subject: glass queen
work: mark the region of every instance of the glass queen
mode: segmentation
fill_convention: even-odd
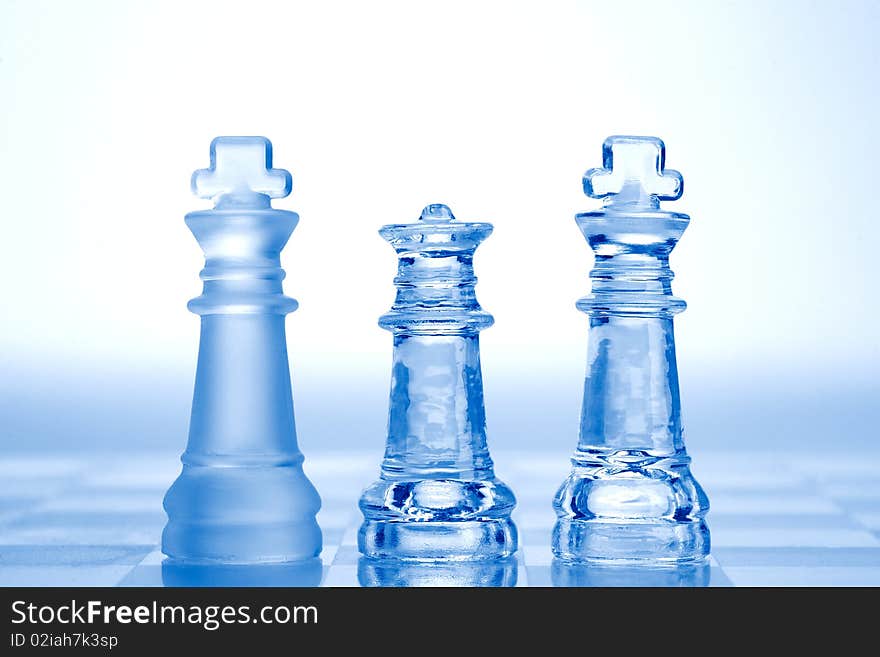
[[[509,516],[516,502],[511,490],[495,477],[487,445],[478,332],[492,325],[493,317],[482,309],[475,298],[473,264],[474,249],[493,231],[489,223],[457,222],[447,205],[427,205],[416,223],[385,225],[379,232],[398,253],[397,295],[391,310],[380,318],[380,326],[394,333],[394,348],[387,444],[379,480],[365,490],[359,504],[365,518],[359,533],[359,548],[366,557],[417,560],[476,560],[508,557],[516,550],[517,534]]]

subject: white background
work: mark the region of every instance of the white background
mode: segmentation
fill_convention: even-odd
[[[206,205],[188,191],[191,170],[207,166],[209,140],[220,134],[265,134],[275,145],[275,165],[292,171],[295,192],[275,205],[298,211],[302,220],[283,255],[287,292],[302,304],[288,322],[300,438],[306,446],[374,445],[381,449],[392,339],[375,324],[393,300],[394,251],[376,234],[381,224],[413,220],[428,202],[446,202],[461,219],[491,221],[496,231],[477,253],[478,297],[497,322],[481,340],[492,443],[574,445],[584,367],[586,320],[573,305],[589,288],[590,250],[574,225],[573,214],[595,205],[581,193],[582,172],[601,163],[601,143],[608,134],[652,134],[667,141],[667,164],[684,174],[685,196],[669,207],[692,215],[691,225],[672,257],[675,292],[690,304],[676,325],[688,438],[699,445],[814,442],[855,443],[876,439],[878,392],[877,164],[880,147],[878,83],[880,4],[868,2],[267,2],[53,2],[0,0],[0,440],[18,447],[62,448],[91,444],[184,444],[199,326],[184,304],[200,290],[201,251],[183,223],[183,214]]]

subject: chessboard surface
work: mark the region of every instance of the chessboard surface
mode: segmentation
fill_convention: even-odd
[[[513,487],[519,502],[514,517],[520,532],[520,553],[502,572],[475,573],[472,566],[447,566],[431,571],[380,572],[378,578],[396,584],[459,584],[477,581],[520,586],[582,585],[839,586],[880,586],[880,453],[855,452],[796,456],[766,452],[694,452],[694,472],[711,499],[709,519],[713,547],[709,565],[700,571],[667,572],[579,570],[553,563],[549,545],[553,523],[552,496],[568,471],[567,454],[495,451],[496,473]],[[163,586],[159,541],[165,518],[160,501],[181,467],[176,454],[150,453],[143,454],[70,456],[6,455],[0,465],[0,586]],[[318,518],[325,541],[320,563],[307,583],[329,586],[356,586],[378,576],[360,564],[355,540],[361,516],[356,505],[360,490],[376,476],[381,453],[348,451],[307,454],[306,472],[321,493],[324,505]]]

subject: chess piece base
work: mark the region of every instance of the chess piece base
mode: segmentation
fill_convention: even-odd
[[[195,564],[168,559],[164,560],[161,567],[163,586],[171,587],[315,587],[320,585],[324,566],[319,558],[312,558],[307,560],[285,563],[238,564]]]
[[[496,519],[446,522],[381,521],[367,520],[361,525],[358,540],[359,550],[367,557],[377,559],[392,559],[412,561],[471,561],[503,558],[512,555],[516,549],[516,529],[510,519]]]
[[[314,558],[321,554],[322,538],[315,516],[320,507],[320,498],[302,471],[301,465],[236,467],[230,466],[194,466],[185,464],[181,474],[166,494],[164,506],[169,518],[162,537],[162,552],[173,560],[190,564],[244,564],[296,562]]]
[[[517,531],[509,516],[516,501],[509,488],[499,480],[469,481],[442,479],[428,479],[416,481],[398,481],[380,480],[364,492],[359,505],[366,518],[359,531],[359,549],[364,556],[371,558],[411,560],[447,560],[466,561],[504,558],[516,552]]]
[[[641,562],[678,564],[703,562],[709,554],[709,531],[705,521],[678,522],[674,521],[646,522],[642,521],[616,522],[589,520],[566,520],[557,521],[553,533],[553,552],[556,557],[571,562],[585,562],[630,564]]]
[[[358,562],[358,579],[361,586],[366,587],[514,587],[517,581],[517,562],[515,556],[499,559],[450,563],[446,562],[419,562],[362,558]]]
[[[706,558],[710,549],[709,529],[704,519],[709,505],[705,494],[690,472],[686,455],[652,457],[640,452],[617,451],[613,456],[593,454],[575,456],[573,471],[557,493],[554,504],[558,519],[553,534],[553,552],[559,558],[571,561],[676,563],[697,562]]]
[[[645,564],[628,565],[600,563],[596,562],[584,563],[569,562],[556,558],[551,565],[551,581],[555,587],[707,587],[711,580],[711,569],[707,561],[665,565]]]

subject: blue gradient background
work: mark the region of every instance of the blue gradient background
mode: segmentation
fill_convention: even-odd
[[[303,451],[368,447],[380,455],[384,442],[392,338],[375,324],[393,300],[394,253],[375,231],[384,223],[413,220],[428,202],[448,202],[460,218],[494,222],[496,232],[477,252],[478,297],[498,323],[481,336],[490,446],[497,448],[574,449],[586,354],[586,319],[573,305],[589,288],[590,252],[572,217],[592,205],[581,193],[580,175],[601,162],[601,143],[609,133],[655,134],[667,141],[669,166],[684,173],[685,195],[670,208],[691,214],[692,224],[672,257],[676,291],[690,306],[676,321],[684,421],[690,450],[725,448],[847,450],[876,445],[880,403],[876,202],[880,104],[878,86],[880,5],[873,2],[563,2],[313,3],[226,3],[0,2],[0,448],[51,453],[96,449],[181,451],[185,445],[198,342],[198,320],[184,306],[200,289],[201,252],[182,221],[185,212],[205,206],[187,188],[191,171],[208,165],[208,142],[217,134],[264,134],[274,141],[276,165],[293,171],[294,195],[276,205],[298,211],[302,220],[281,258],[288,275],[284,290],[302,305],[287,321],[298,430]]]

